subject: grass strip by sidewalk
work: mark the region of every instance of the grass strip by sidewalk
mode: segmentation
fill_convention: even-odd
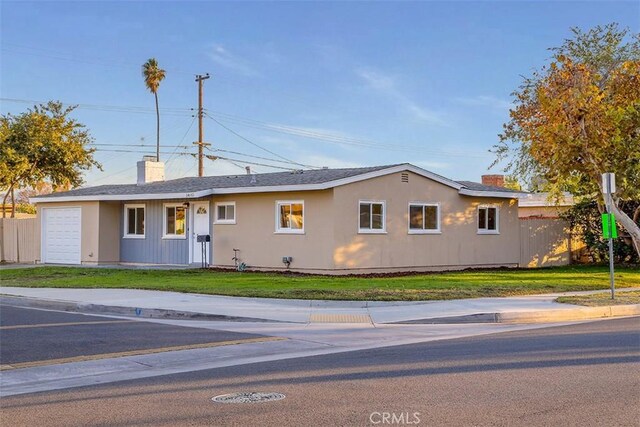
[[[230,296],[340,300],[400,301],[439,300],[485,297],[495,297],[573,291],[607,289],[609,285],[608,270],[607,266],[574,266],[534,269],[522,269],[478,270],[383,277],[325,276],[248,272],[224,272],[195,269],[177,270],[158,270],[58,267],[45,267],[0,270],[0,286],[79,288],[113,288],[154,290],[223,295]],[[640,267],[616,267],[616,283],[618,287],[629,287],[640,286]]]
[[[557,302],[578,305],[594,307],[599,306],[624,305],[635,304],[640,304],[640,291],[629,291],[627,292],[620,292],[615,294],[615,299],[612,300],[610,293],[601,293],[589,295],[584,295],[560,297],[556,299]]]

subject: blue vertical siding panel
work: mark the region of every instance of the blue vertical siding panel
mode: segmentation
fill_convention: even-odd
[[[130,239],[124,238],[124,202],[121,207],[120,218],[120,233],[121,239],[120,250],[121,262],[161,264],[187,264],[189,260],[189,239],[162,239],[163,225],[163,204],[177,201],[166,200],[152,201],[131,201],[126,204],[145,204],[145,239]],[[190,225],[187,214],[187,237]]]

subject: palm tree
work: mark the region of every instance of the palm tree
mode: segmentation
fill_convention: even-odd
[[[154,58],[150,58],[142,67],[142,74],[145,80],[145,84],[149,91],[154,94],[155,98],[157,121],[157,147],[156,160],[160,162],[160,142],[159,135],[160,127],[159,120],[160,122],[157,91],[161,82],[165,77],[165,70],[159,68],[157,60]]]

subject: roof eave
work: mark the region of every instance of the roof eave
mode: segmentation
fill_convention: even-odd
[[[496,191],[477,190],[473,190],[466,188],[462,188],[459,190],[459,194],[465,196],[478,197],[495,198],[518,199],[523,193],[516,192]]]
[[[90,201],[119,201],[142,200],[181,199],[194,199],[208,196],[212,194],[212,190],[203,190],[195,192],[163,193],[127,194],[111,195],[64,196],[56,197],[36,197],[29,199],[35,203],[73,202]]]
[[[522,207],[569,207],[574,205],[574,203],[568,202],[562,202],[557,204],[550,202],[537,202],[523,201],[521,198],[519,201],[519,206]]]

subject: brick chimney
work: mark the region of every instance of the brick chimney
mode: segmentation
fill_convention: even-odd
[[[499,174],[496,174],[492,175],[482,175],[482,183],[483,185],[500,187],[504,187],[504,175]]]

